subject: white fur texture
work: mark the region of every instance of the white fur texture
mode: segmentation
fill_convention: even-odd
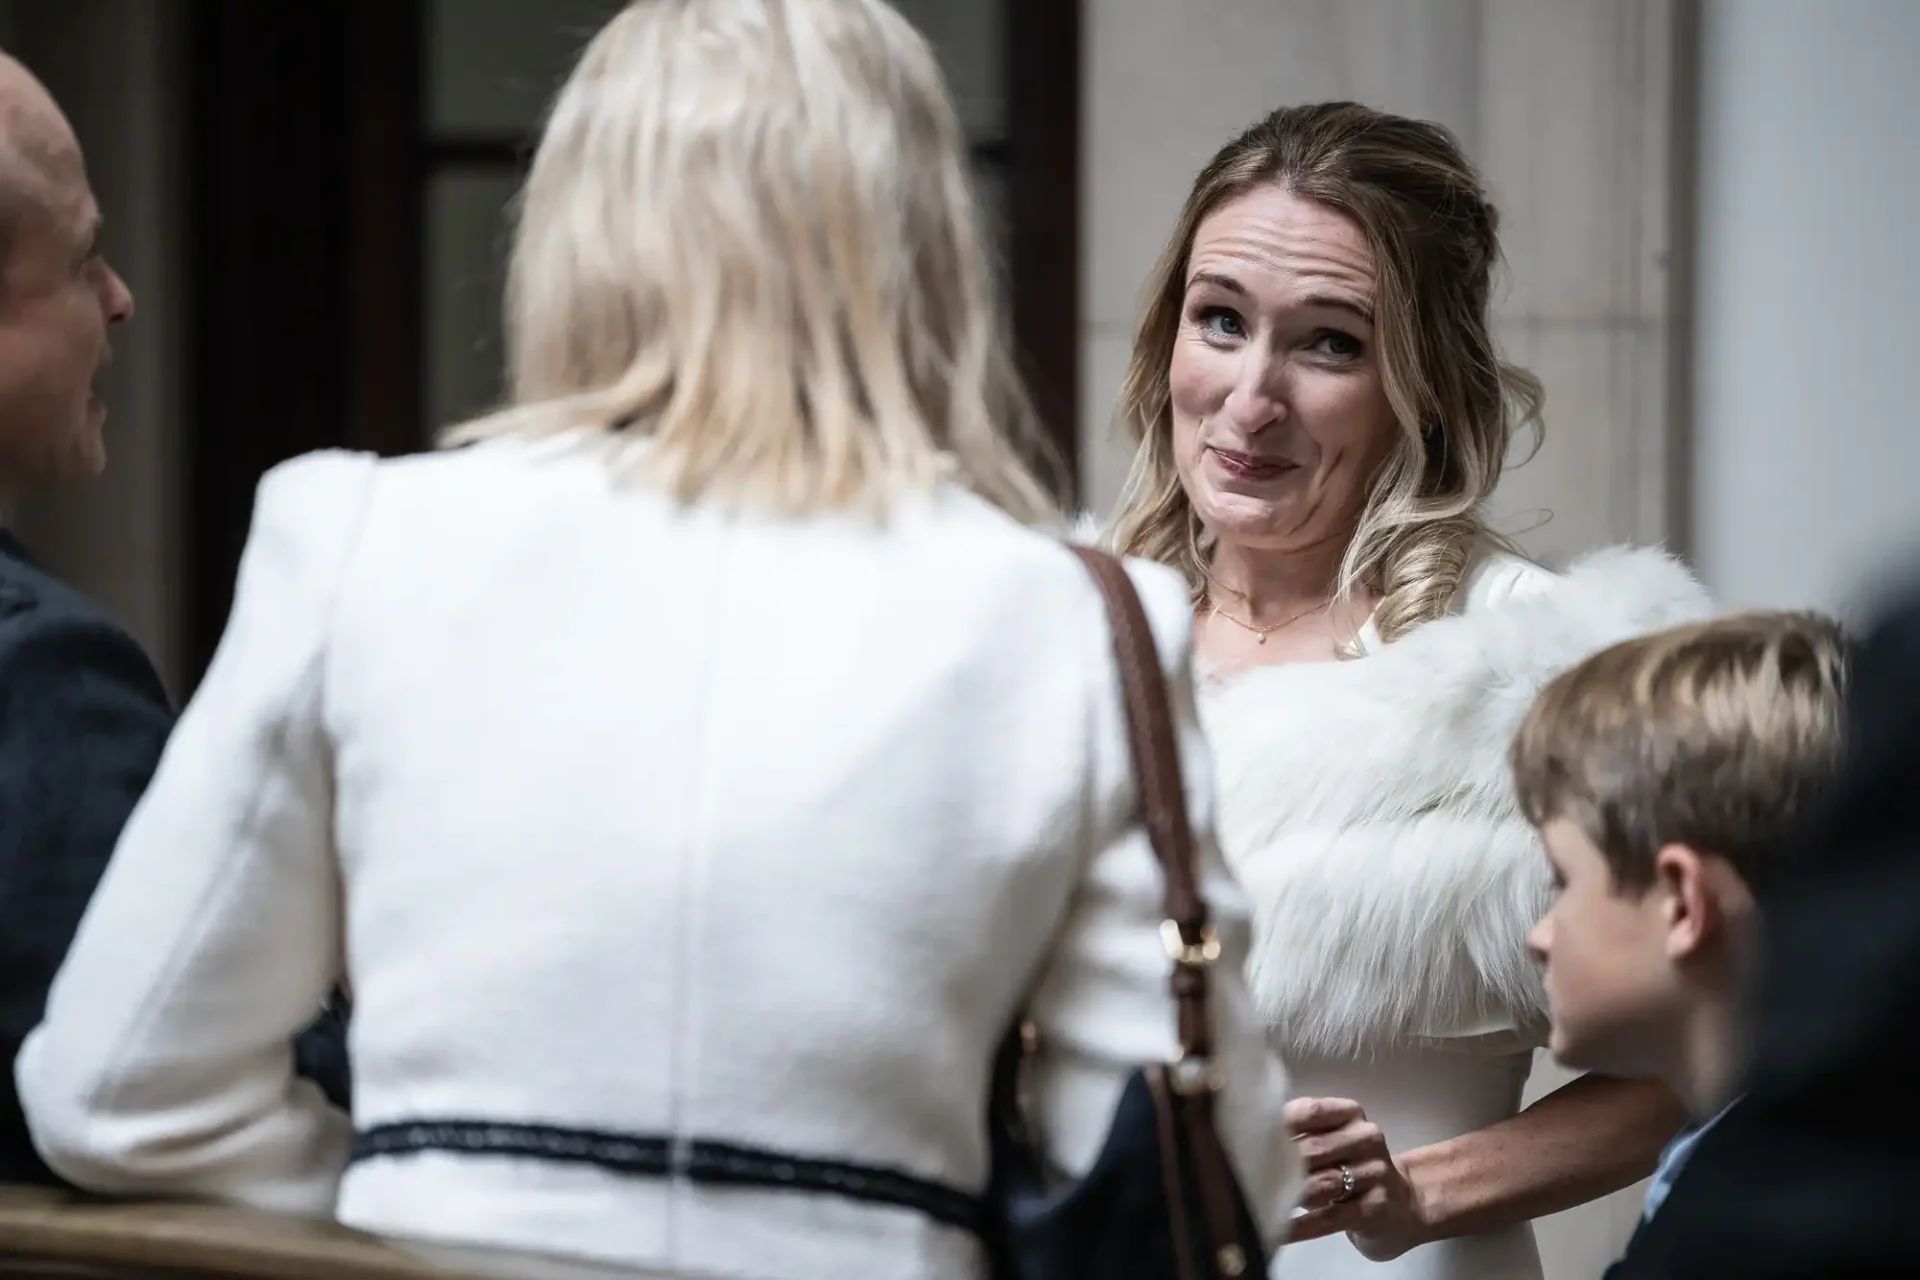
[[[1657,550],[1622,548],[1592,554],[1561,576],[1503,555],[1492,557],[1454,615],[1428,624],[1358,660],[1259,669],[1206,687],[1200,705],[1218,770],[1220,839],[1255,905],[1256,937],[1248,975],[1260,1009],[1284,1053],[1352,1057],[1413,1039],[1465,1042],[1476,1036],[1536,1035],[1545,1017],[1544,991],[1523,939],[1549,896],[1550,871],[1534,833],[1516,811],[1507,759],[1509,744],[1537,691],[1555,674],[1612,642],[1707,615],[1705,592],[1682,565]],[[1482,589],[1488,571],[1505,581],[1498,590]]]

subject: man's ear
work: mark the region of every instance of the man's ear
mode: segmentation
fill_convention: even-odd
[[[1721,906],[1715,887],[1710,857],[1684,843],[1668,843],[1657,852],[1654,862],[1655,881],[1650,893],[1656,898],[1652,905],[1663,914],[1668,959],[1680,962],[1698,954],[1722,927]]]

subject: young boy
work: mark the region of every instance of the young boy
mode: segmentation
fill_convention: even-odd
[[[1551,1050],[1566,1066],[1624,1076],[1659,1077],[1681,1098],[1693,1122],[1663,1154],[1648,1193],[1642,1221],[1652,1218],[1698,1137],[1735,1099],[1746,1053],[1745,999],[1758,922],[1753,887],[1767,877],[1836,768],[1841,742],[1844,641],[1836,622],[1804,613],[1753,613],[1716,619],[1621,643],[1566,672],[1542,691],[1515,740],[1512,760],[1520,807],[1540,830],[1554,870],[1556,897],[1527,940],[1543,965],[1552,1018]]]

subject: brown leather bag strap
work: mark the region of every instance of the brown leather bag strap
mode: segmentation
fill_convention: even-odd
[[[1218,954],[1218,943],[1210,927],[1206,907],[1198,889],[1195,853],[1166,678],[1143,606],[1122,562],[1110,555],[1081,545],[1072,548],[1093,576],[1105,600],[1128,722],[1132,759],[1140,800],[1141,818],[1164,876],[1163,940],[1174,963],[1171,985],[1176,1004],[1182,1057],[1201,1071],[1211,1071],[1212,1038],[1208,1007],[1207,969]]]
[[[1164,916],[1161,935],[1172,962],[1170,986],[1176,1004],[1179,1054],[1173,1063],[1147,1070],[1163,1127],[1177,1126],[1191,1155],[1210,1242],[1200,1253],[1208,1276],[1241,1276],[1258,1242],[1242,1237],[1235,1178],[1217,1129],[1212,1100],[1222,1081],[1213,1060],[1208,977],[1220,949],[1198,886],[1196,855],[1167,683],[1144,609],[1122,562],[1104,553],[1076,545],[1074,551],[1090,571],[1106,602],[1115,657],[1123,692],[1142,821],[1164,876]],[[1184,1236],[1193,1227],[1176,1178],[1169,1183],[1169,1213]],[[1170,1159],[1174,1144],[1164,1132],[1160,1140]],[[1187,1254],[1181,1251],[1181,1271],[1185,1274]]]

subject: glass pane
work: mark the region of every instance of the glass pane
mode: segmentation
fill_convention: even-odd
[[[427,132],[434,137],[486,136],[518,139],[532,136],[549,101],[587,41],[624,5],[624,0],[429,0],[427,7]]]
[[[894,7],[912,22],[933,46],[956,102],[967,135],[974,141],[1000,141],[1005,135],[1004,13],[1006,4],[1023,0],[893,0]]]
[[[501,393],[503,365],[500,318],[508,237],[508,212],[520,180],[514,170],[455,167],[431,174],[427,185],[425,241],[426,345],[425,384],[429,435],[497,405]]]
[[[1004,175],[996,165],[975,163],[973,176],[983,238],[988,252],[1000,274],[1002,284],[1006,284],[1006,268],[1009,232],[1006,183]]]
[[[536,131],[542,111],[586,42],[624,5],[623,0],[428,0],[428,133],[435,137],[529,137]],[[977,141],[999,141],[1004,135],[1004,4],[1012,0],[895,0],[896,7],[928,38],[940,60],[969,137]]]

